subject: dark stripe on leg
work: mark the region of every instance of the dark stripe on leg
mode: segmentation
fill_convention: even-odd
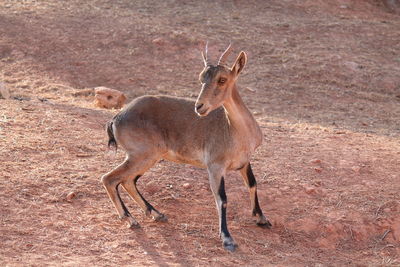
[[[252,188],[256,186],[257,184],[255,177],[252,171],[252,170],[250,162],[247,167],[246,173],[247,175],[249,186],[249,188]],[[261,208],[260,209],[257,193],[257,191],[255,191],[254,200],[254,207],[252,213],[253,216],[260,215],[261,217],[262,213]]]
[[[221,228],[221,233],[222,233],[224,237],[230,237],[230,234],[227,227],[226,216],[227,202],[227,198],[225,190],[224,176],[223,178],[222,176],[218,192],[221,202],[221,220],[220,224]]]
[[[247,167],[247,171],[246,172],[248,181],[248,185],[250,188],[256,186],[256,180],[254,175],[252,171],[252,169],[250,163],[249,163]]]
[[[255,193],[255,205],[253,210],[252,213],[253,216],[260,215],[261,217],[262,213],[261,209],[259,205],[257,193]]]
[[[227,198],[225,190],[224,176],[223,178],[222,176],[219,188],[218,193],[220,197],[222,202],[225,203],[227,202]]]
[[[138,179],[142,176],[140,175],[139,175],[134,178],[134,185],[138,193],[138,194],[141,198],[145,204],[147,208],[147,213],[148,211],[150,215],[152,210],[156,211],[154,207],[145,199],[144,198],[137,188],[137,183]]]
[[[128,216],[130,216],[130,213],[122,200],[120,196],[118,188],[120,184],[119,183],[116,187],[116,190],[117,196],[121,204],[125,214],[123,215],[127,217]]]

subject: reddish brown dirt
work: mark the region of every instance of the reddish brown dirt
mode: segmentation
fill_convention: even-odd
[[[11,91],[12,99],[0,99],[0,265],[5,266],[70,266],[94,264],[100,266],[142,265],[147,266],[293,266],[355,266],[400,265],[400,241],[400,18],[377,1],[219,1],[85,1],[0,1],[0,79]],[[232,41],[237,53],[241,49],[248,52],[249,62],[239,82],[242,96],[262,127],[266,139],[254,156],[253,168],[258,178],[260,203],[273,224],[271,230],[258,228],[250,216],[248,194],[238,174],[232,173],[226,181],[229,204],[228,219],[230,230],[239,245],[238,251],[232,254],[223,250],[218,236],[217,216],[205,171],[194,167],[160,162],[140,180],[139,186],[145,196],[170,218],[168,223],[156,223],[145,218],[137,206],[123,193],[123,198],[143,228],[130,231],[120,222],[100,182],[100,177],[123,160],[123,152],[108,151],[104,124],[116,112],[95,108],[88,87],[105,86],[124,91],[129,99],[145,94],[166,94],[195,98],[200,88],[197,77],[202,67],[200,51],[207,39],[210,43],[210,52],[215,57]],[[67,202],[68,192],[75,192],[76,196]],[[189,188],[181,187],[189,182]]]

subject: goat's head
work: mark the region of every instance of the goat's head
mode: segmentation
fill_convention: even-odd
[[[232,91],[235,87],[236,80],[246,63],[247,59],[245,52],[241,51],[232,67],[228,67],[225,62],[231,51],[231,45],[224,51],[216,65],[212,65],[208,59],[207,50],[207,44],[203,55],[203,59],[205,67],[198,77],[202,85],[202,88],[195,104],[195,111],[200,116],[207,116],[210,112],[223,105],[225,101],[231,97]]]

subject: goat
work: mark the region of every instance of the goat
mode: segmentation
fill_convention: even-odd
[[[207,169],[209,177],[210,186],[215,199],[219,217],[219,229],[224,248],[233,252],[237,246],[228,230],[226,218],[227,198],[225,191],[225,177],[227,172],[231,170],[239,170],[250,193],[252,215],[256,217],[256,222],[259,226],[270,227],[270,223],[263,214],[258,201],[256,183],[249,160],[252,153],[262,142],[263,136],[259,126],[239,95],[236,84],[237,79],[246,64],[247,58],[246,53],[241,51],[231,69],[224,64],[232,50],[230,45],[220,57],[217,65],[211,64],[208,58],[208,49],[206,44],[205,50],[202,54],[204,63],[204,68],[199,77],[202,87],[196,102],[189,99],[167,96],[144,96],[136,98],[112,119],[106,126],[109,139],[109,145],[120,146],[126,151],[126,158],[124,162],[113,170],[102,177],[102,182],[121,219],[126,221],[129,227],[139,227],[138,223],[132,216],[120,198],[118,187],[122,186],[144,211],[146,215],[151,217],[156,221],[166,221],[167,217],[147,202],[138,190],[136,184],[139,178],[152,166],[161,159],[181,163],[191,164]]]

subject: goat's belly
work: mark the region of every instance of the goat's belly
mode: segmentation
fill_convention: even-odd
[[[194,151],[187,152],[183,154],[175,151],[169,150],[165,155],[164,153],[163,158],[166,160],[179,163],[188,164],[204,168],[205,166],[201,159],[201,153]]]

